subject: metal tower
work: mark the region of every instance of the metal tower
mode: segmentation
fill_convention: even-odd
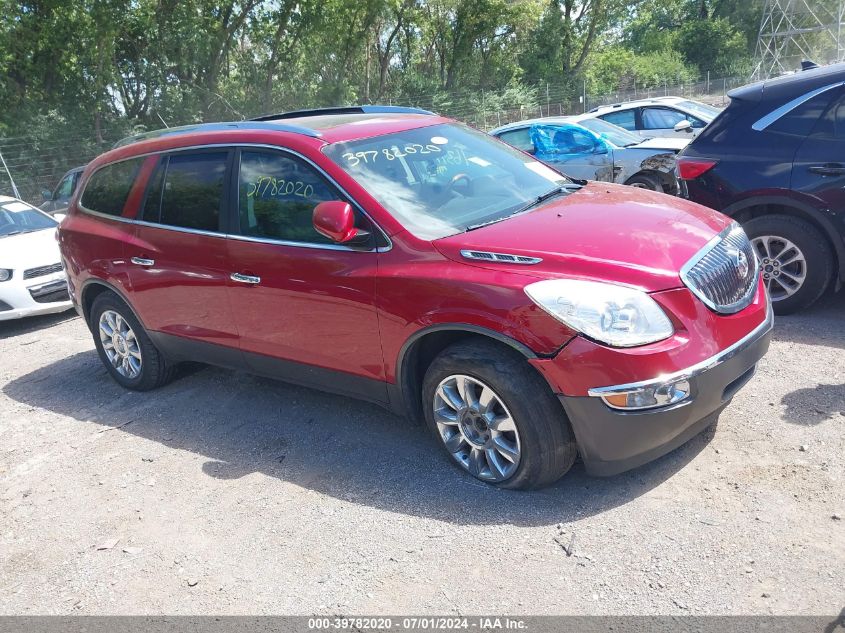
[[[811,60],[821,64],[845,60],[845,0],[766,0],[758,34],[756,49],[757,65],[753,75],[755,79],[768,78],[799,70],[802,60]]]

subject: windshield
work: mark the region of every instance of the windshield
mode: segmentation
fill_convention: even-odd
[[[687,100],[679,102],[679,106],[692,113],[705,118],[708,122],[716,117],[722,111],[717,108],[701,103]]]
[[[325,154],[358,182],[407,229],[419,239],[433,240],[463,232],[472,227],[506,217],[555,187],[570,182],[566,177],[527,155],[485,134],[459,124],[441,124],[355,141],[333,144],[324,149]]]
[[[627,131],[620,127],[597,118],[592,118],[578,121],[579,125],[597,134],[610,142],[617,147],[624,147],[640,143],[643,139]]]
[[[57,227],[58,222],[27,204],[19,201],[0,202],[0,238],[12,235],[48,229]]]

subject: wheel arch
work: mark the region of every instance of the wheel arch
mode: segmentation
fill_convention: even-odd
[[[654,169],[644,168],[630,175],[624,183],[625,185],[629,185],[632,180],[644,176],[656,180],[662,187],[665,193],[674,195],[678,190],[678,183],[673,173],[661,171]]]
[[[424,422],[421,399],[423,376],[433,360],[440,352],[456,342],[474,338],[481,340],[493,341],[502,346],[516,351],[527,359],[539,357],[529,347],[510,337],[494,330],[469,324],[457,323],[443,323],[429,326],[417,331],[406,340],[399,352],[396,364],[396,385],[401,403],[399,407],[414,423],[420,424]]]
[[[834,253],[836,259],[834,267],[838,280],[845,280],[845,244],[831,221],[818,209],[808,204],[798,200],[776,196],[760,196],[743,200],[727,207],[721,212],[735,219],[741,224],[757,217],[776,214],[785,215],[805,220],[818,229],[827,240]]]
[[[116,286],[98,278],[94,278],[86,281],[83,285],[81,295],[81,307],[86,324],[91,328],[90,319],[90,310],[97,296],[109,291],[113,292],[129,309],[141,325],[146,329],[144,322],[140,317],[126,297],[124,293]]]

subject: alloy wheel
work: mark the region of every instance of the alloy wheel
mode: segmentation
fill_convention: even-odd
[[[770,297],[773,302],[785,299],[795,294],[803,286],[807,273],[807,266],[804,254],[794,243],[784,237],[771,235],[763,235],[751,239],[757,253],[761,271]]]
[[[99,335],[103,350],[116,371],[126,378],[133,379],[140,375],[142,366],[142,357],[139,344],[134,332],[125,319],[118,312],[111,310],[105,310],[101,315],[99,321]]]
[[[435,420],[439,434],[447,449],[456,461],[474,476],[484,481],[495,482],[505,481],[515,473],[519,465],[521,454],[520,438],[514,419],[501,399],[490,386],[476,378],[465,375],[450,375],[441,381],[436,390],[433,403]]]

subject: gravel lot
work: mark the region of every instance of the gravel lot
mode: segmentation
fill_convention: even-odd
[[[579,463],[557,486],[534,493],[503,492],[477,483],[454,468],[426,433],[373,406],[243,374],[211,368],[192,368],[163,390],[143,395],[122,390],[109,378],[95,354],[90,334],[74,313],[0,324],[0,614],[435,614],[837,614],[845,604],[845,292],[803,315],[778,319],[773,345],[757,375],[722,415],[718,426],[653,464],[611,479],[588,478]]]

